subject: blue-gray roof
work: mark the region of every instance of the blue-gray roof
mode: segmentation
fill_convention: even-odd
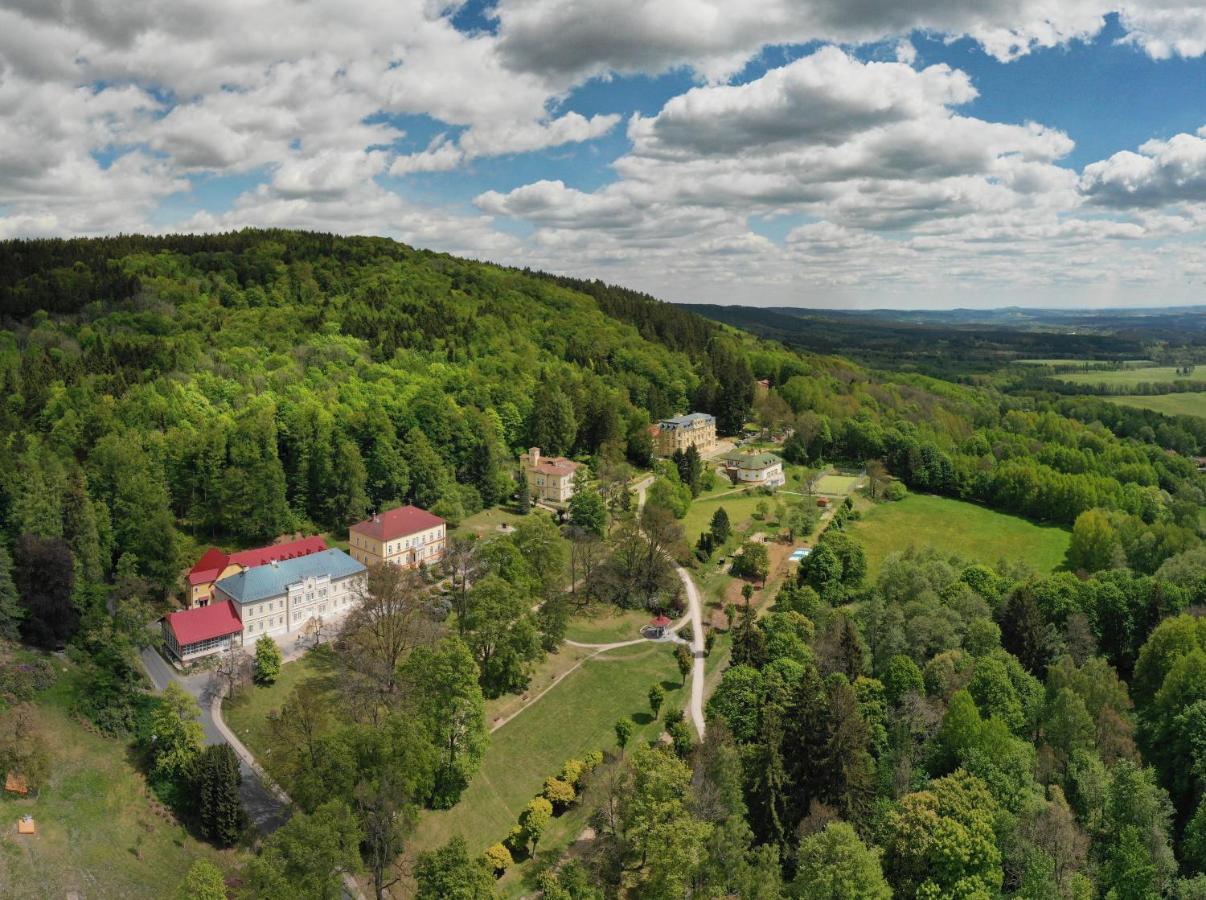
[[[700,421],[706,421],[715,419],[712,415],[703,413],[694,412],[688,414],[661,420],[659,424],[664,426],[681,427],[689,426]]]
[[[272,564],[257,566],[218,581],[215,586],[237,602],[243,604],[279,596],[285,594],[287,586],[307,578],[328,575],[332,581],[365,571],[365,566],[351,558],[347,553],[337,549],[329,549],[317,553]]]

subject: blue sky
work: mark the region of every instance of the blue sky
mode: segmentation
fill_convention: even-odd
[[[298,4],[184,0],[165,9],[110,8],[82,0],[66,9],[0,10],[0,103],[8,127],[0,140],[0,236],[215,229],[267,225],[389,235],[414,245],[624,283],[678,301],[831,306],[1148,305],[1199,302],[1206,274],[1206,14],[1195,0],[1066,0],[1054,13],[1044,0],[903,0],[895,4],[850,4],[835,0],[505,0],[440,7],[420,0],[311,0]]]

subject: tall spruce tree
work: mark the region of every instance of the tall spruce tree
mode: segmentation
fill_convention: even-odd
[[[224,743],[207,747],[196,761],[195,795],[198,806],[198,819],[201,833],[217,846],[228,847],[236,843],[247,826],[247,816],[242,804],[239,789],[241,778],[238,759],[230,745]]]

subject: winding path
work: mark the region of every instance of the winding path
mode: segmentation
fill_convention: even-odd
[[[691,695],[687,710],[700,739],[704,738],[705,726],[703,703],[706,676],[705,643],[702,620],[702,604],[697,586],[686,568],[674,562],[674,567],[685,588],[688,610],[686,617],[674,626],[676,632],[688,619],[692,627],[692,639],[690,643],[694,660],[692,675]],[[654,476],[650,475],[633,486],[638,496],[637,513],[643,508],[648,487],[652,484]]]

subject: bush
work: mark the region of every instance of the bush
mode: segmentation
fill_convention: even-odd
[[[604,756],[602,750],[595,750],[584,755],[583,760],[583,765],[586,772],[592,772],[603,762]]]
[[[576,788],[586,770],[585,764],[581,761],[574,759],[570,759],[565,762],[561,771],[560,778]]]
[[[513,854],[517,854],[523,852],[526,847],[527,841],[527,835],[524,829],[521,825],[517,824],[512,826],[503,842],[504,846]]]
[[[545,782],[543,793],[544,798],[548,800],[552,807],[558,811],[563,810],[576,799],[576,792],[574,786],[569,782],[561,778],[548,777]]]
[[[883,499],[887,501],[898,501],[904,499],[909,492],[903,482],[897,481],[891,481],[883,491]]]
[[[496,843],[487,849],[483,856],[484,863],[493,873],[497,877],[501,876],[513,863],[513,858],[511,853],[503,843]]]

